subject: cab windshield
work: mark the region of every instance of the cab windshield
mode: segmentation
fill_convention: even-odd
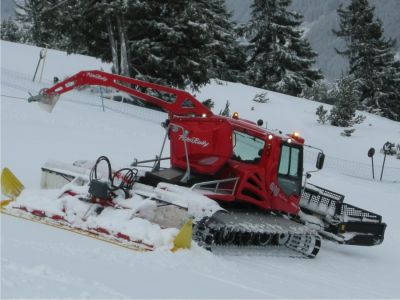
[[[265,143],[264,141],[260,139],[242,132],[234,131],[233,134],[233,159],[249,163],[255,163],[259,162]]]
[[[302,171],[303,164],[302,157],[302,148],[298,146],[286,144],[282,144],[280,160],[278,172],[278,181],[281,188],[284,193],[288,195],[293,194],[299,196],[301,191]]]

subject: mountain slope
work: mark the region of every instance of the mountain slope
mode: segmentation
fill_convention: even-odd
[[[324,241],[319,256],[313,260],[287,258],[280,252],[245,252],[224,251],[211,253],[195,246],[191,251],[138,253],[42,225],[1,215],[1,298],[35,297],[44,298],[129,298],[135,297],[168,298],[312,298],[394,298],[400,295],[396,279],[400,265],[398,258],[400,222],[398,218],[400,181],[386,180],[382,182],[346,175],[327,166],[325,170],[313,175],[311,181],[346,195],[346,201],[381,214],[388,225],[386,239],[382,245],[370,248],[343,246]],[[108,155],[114,164],[128,164],[135,158],[150,158],[159,151],[164,132],[160,125],[166,114],[106,100],[103,112],[101,99],[90,91],[73,92],[63,95],[51,115],[41,111],[37,105],[24,102],[29,92],[36,94],[41,87],[50,86],[53,75],[64,77],[82,69],[106,69],[110,67],[90,57],[71,55],[49,49],[43,84],[32,83],[31,78],[40,49],[23,45],[1,42],[2,53],[1,80],[1,165],[10,167],[29,189],[38,188],[41,164],[48,158],[69,162],[79,159],[95,159],[100,155]],[[400,124],[367,114],[367,124],[358,126],[353,138],[344,138],[339,135],[340,129],[316,124],[314,113],[317,103],[276,93],[267,93],[271,100],[265,104],[252,103],[251,98],[261,90],[239,84],[214,82],[202,89],[197,96],[200,101],[212,97],[216,104],[217,113],[229,99],[232,111],[239,111],[241,116],[254,120],[260,117],[267,120],[269,128],[278,128],[286,132],[299,128],[307,142],[324,149],[331,158],[348,159],[350,163],[361,163],[367,160],[365,151],[372,145],[379,147],[382,141],[399,137]],[[400,161],[388,156],[386,164],[394,170],[399,167]],[[382,162],[382,156],[377,153],[376,162]]]

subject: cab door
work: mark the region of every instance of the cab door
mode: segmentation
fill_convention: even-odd
[[[279,162],[278,173],[278,183],[281,190],[288,196],[293,195],[299,197],[301,193],[302,174],[303,166],[303,159],[302,147],[298,145],[286,143],[281,143],[281,153]]]
[[[303,150],[301,145],[284,142],[282,141],[279,145],[275,145],[280,151],[273,151],[274,154],[272,160],[277,162],[276,168],[270,169],[270,177],[269,187],[271,198],[271,206],[273,210],[294,214],[297,214],[299,210],[299,204],[301,193],[302,176],[303,166]]]

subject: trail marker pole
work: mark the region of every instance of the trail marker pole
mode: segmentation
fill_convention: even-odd
[[[383,145],[384,159],[381,172],[380,181],[382,181],[383,172],[385,164],[386,159],[386,155],[389,154],[390,154],[391,146],[392,148],[392,143],[390,143],[389,141],[387,142]]]
[[[375,179],[374,176],[374,164],[373,157],[375,153],[375,149],[374,148],[370,148],[368,152],[368,157],[372,158],[371,159],[372,165],[372,173],[373,179]]]
[[[46,54],[45,53],[45,49],[41,49],[40,53],[39,54],[39,58],[36,68],[32,81],[34,82],[37,74],[37,72],[39,68],[41,62],[44,58]]]
[[[46,60],[47,54],[47,43],[46,46],[44,50],[43,59],[42,66],[39,79],[39,82],[41,82],[44,68]]]
[[[382,181],[383,172],[385,164],[386,157],[387,153],[385,152],[384,156],[384,160],[383,163],[380,177],[380,181]]]

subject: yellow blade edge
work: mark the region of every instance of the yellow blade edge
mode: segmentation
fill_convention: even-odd
[[[7,205],[18,197],[24,188],[23,184],[19,181],[17,177],[7,168],[4,168],[1,173],[1,193],[11,199],[3,200],[0,203],[1,207],[3,207]]]
[[[174,246],[172,250],[174,252],[180,249],[189,249],[191,248],[192,234],[192,219],[189,219],[181,228],[174,240]]]
[[[13,201],[14,200],[8,199],[6,200],[0,200],[0,208],[6,207],[9,203]]]

